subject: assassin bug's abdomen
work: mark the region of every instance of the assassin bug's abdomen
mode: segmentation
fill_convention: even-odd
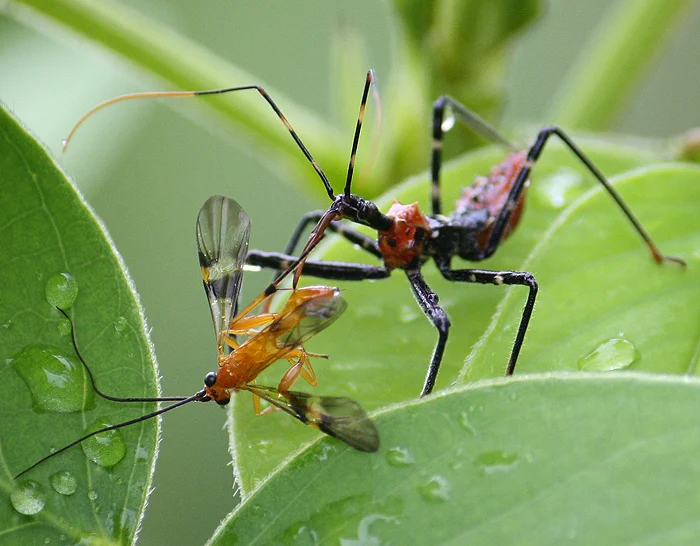
[[[476,178],[472,185],[463,188],[461,197],[456,201],[455,210],[449,218],[456,223],[463,223],[473,217],[474,223],[484,223],[480,226],[475,226],[475,239],[478,250],[484,251],[488,242],[495,222],[505,206],[516,176],[521,170],[527,159],[527,150],[511,154],[504,160],[493,168],[487,177],[481,176]],[[507,238],[513,231],[519,222],[523,209],[525,197],[525,190],[516,201],[511,215],[505,228],[502,239]]]

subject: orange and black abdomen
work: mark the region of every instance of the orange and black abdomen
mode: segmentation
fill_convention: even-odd
[[[477,228],[475,238],[479,249],[484,250],[487,244],[496,219],[505,205],[516,177],[526,160],[528,154],[524,151],[511,154],[503,161],[492,169],[487,177],[478,177],[473,184],[463,189],[462,195],[456,203],[455,212],[451,217],[466,216],[484,210],[488,211],[487,219],[482,226]],[[520,219],[524,204],[525,192],[524,190],[516,203],[503,233],[503,239],[507,238],[516,227]]]

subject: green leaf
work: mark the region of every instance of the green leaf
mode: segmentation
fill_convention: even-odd
[[[692,544],[698,536],[697,492],[700,487],[700,427],[696,426],[700,407],[700,382],[694,379],[615,373],[611,374],[552,374],[482,382],[381,411],[375,418],[382,435],[383,448],[375,454],[358,453],[330,440],[317,442],[272,476],[225,520],[210,544],[271,544],[294,543],[335,544],[619,544],[635,543]]]
[[[0,285],[3,291],[0,300],[0,489],[8,496],[15,486],[13,477],[43,457],[80,437],[88,426],[101,419],[113,424],[153,411],[154,404],[119,404],[96,397],[73,351],[67,322],[47,300],[45,285],[57,274],[68,273],[77,284],[78,295],[69,311],[74,320],[78,345],[103,391],[116,396],[156,396],[156,369],[137,298],[117,253],[104,230],[65,175],[43,149],[4,108],[0,112]],[[45,496],[45,507],[35,515],[20,515],[6,498],[0,505],[0,536],[16,544],[58,543],[68,537],[71,543],[86,537],[108,544],[131,544],[142,516],[152,474],[158,430],[156,419],[120,430],[127,449],[122,460],[102,458],[103,467],[89,461],[78,445],[46,462],[21,477],[37,483]],[[74,372],[49,376],[50,365],[62,363],[49,355],[54,354],[70,359]],[[36,404],[46,397],[58,400],[59,406]],[[62,494],[72,489],[70,476],[55,473],[67,471],[75,478],[74,494]],[[61,383],[73,384],[74,389],[67,394]],[[60,405],[67,398],[78,405]]]
[[[374,282],[338,282],[350,307],[335,325],[306,344],[310,351],[330,354],[330,360],[314,362],[320,385],[313,390],[318,394],[347,396],[358,400],[368,410],[394,402],[411,399],[419,394],[437,335],[416,304],[403,273],[397,270],[390,279]],[[569,151],[552,144],[535,167],[523,218],[514,234],[499,249],[494,257],[476,266],[499,270],[529,270],[524,262],[558,218],[568,216],[567,206],[597,183],[585,173]],[[481,340],[503,297],[513,298],[518,314],[525,300],[525,288],[454,284],[442,279],[431,263],[424,267],[427,281],[452,319],[452,327],[437,385],[440,389],[456,381],[473,346]],[[283,415],[255,416],[247,392],[236,397],[231,428],[239,484],[246,493],[306,440],[319,434]],[[576,242],[570,242],[567,251],[572,257],[594,229],[602,232],[609,225],[628,241],[638,274],[627,280],[631,290],[644,284],[646,275],[658,275],[659,283],[669,289],[692,273],[692,265],[685,273],[672,263],[658,268],[610,198],[604,197],[597,202],[597,213],[588,227],[575,229]],[[660,225],[676,226],[683,224],[700,233],[700,228],[688,218],[679,219],[673,209],[656,205],[656,194],[647,201],[643,189],[636,193],[634,183],[623,185],[622,193],[655,238],[659,234],[660,248],[692,260],[693,246],[669,247]],[[612,176],[660,159],[648,150],[630,148],[608,142],[583,140],[581,145],[603,172]],[[460,188],[504,158],[501,150],[490,149],[468,155],[446,168],[443,189],[445,211],[458,196]],[[430,188],[426,175],[400,185],[378,203],[386,211],[392,196],[405,203],[418,200],[425,212]],[[489,369],[480,376],[498,376],[503,374],[515,334],[511,329],[492,346],[499,349],[495,357],[488,351],[474,366]],[[330,260],[373,262],[371,258],[340,240],[333,240],[324,248],[323,257]],[[592,307],[610,288],[598,281],[606,275],[603,269],[578,288],[581,303]],[[561,317],[540,311],[540,300],[550,288],[537,267],[532,269],[541,284],[531,328],[542,322],[543,327],[561,323]],[[679,184],[662,183],[652,171],[649,183],[679,200],[687,199],[690,182]],[[567,358],[568,370],[604,339],[578,337],[581,346]],[[277,367],[261,377],[261,383],[275,385],[282,374]],[[526,370],[532,335],[528,334],[523,351],[522,370]],[[561,258],[554,256],[548,266],[556,271]],[[697,170],[688,166],[690,180],[700,177]],[[631,326],[623,322],[607,337]],[[469,263],[455,260],[454,267],[470,267]],[[616,231],[609,231],[613,240],[619,236]],[[303,381],[294,387],[303,390]]]
[[[518,365],[518,373],[551,370],[577,370],[581,359],[609,340],[622,340],[635,347],[638,354],[630,369],[667,373],[696,373],[700,326],[697,304],[700,286],[700,221],[695,208],[700,199],[700,168],[687,165],[666,165],[636,170],[619,178],[616,185],[664,253],[683,258],[689,266],[685,270],[673,263],[655,264],[626,219],[612,211],[609,197],[597,189],[586,194],[560,216],[520,269],[534,272],[542,288],[538,298],[534,316]],[[464,372],[469,379],[498,375],[502,358],[515,332],[524,300],[524,292],[513,290],[504,299],[487,331],[467,359]]]

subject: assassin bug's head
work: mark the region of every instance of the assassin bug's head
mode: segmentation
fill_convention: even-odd
[[[218,404],[222,406],[227,405],[230,401],[230,395],[227,389],[216,387],[217,376],[216,372],[208,372],[204,378],[205,390],[208,396]]]
[[[381,213],[376,205],[371,201],[365,199],[353,194],[341,195],[337,197],[331,208],[336,211],[341,216],[353,222],[368,226],[378,231],[385,231],[391,228],[393,224],[393,219]]]

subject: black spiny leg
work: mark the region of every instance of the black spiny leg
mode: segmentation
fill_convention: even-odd
[[[515,271],[497,271],[474,269],[452,270],[448,262],[438,263],[441,274],[448,280],[462,282],[502,285],[521,285],[529,287],[529,291],[522,315],[505,374],[509,376],[513,374],[533,310],[538,289],[538,285],[532,273]]]
[[[416,300],[426,316],[438,330],[438,340],[434,350],[421,393],[421,397],[425,396],[431,393],[433,389],[442,359],[448,336],[448,332],[451,324],[446,312],[438,305],[438,296],[429,288],[418,268],[413,270],[407,270],[406,273]]]
[[[534,164],[539,158],[549,138],[554,135],[559,138],[594,176],[613,199],[645,242],[652,254],[654,260],[658,263],[669,261],[675,262],[685,267],[685,262],[681,259],[676,257],[663,255],[622,197],[590,159],[561,129],[555,126],[548,126],[540,130],[533,144],[528,151],[527,159],[517,175],[504,206],[496,220],[490,237],[484,252],[484,258],[488,257],[494,253],[500,243],[512,212],[521,196]]]
[[[304,266],[304,275],[325,279],[355,281],[359,281],[367,279],[382,279],[390,276],[390,271],[383,266],[374,266],[356,263],[340,262],[332,262],[308,260]],[[249,265],[285,271],[299,258],[293,256],[279,253],[257,251],[249,251],[246,261]]]

